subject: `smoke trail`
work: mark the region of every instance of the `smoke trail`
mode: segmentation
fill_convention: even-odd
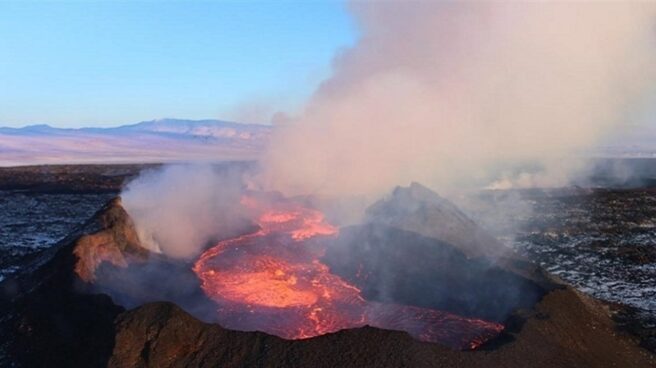
[[[261,186],[281,190],[289,194],[305,193],[378,195],[397,185],[417,180],[441,191],[471,183],[485,184],[505,173],[513,173],[526,185],[564,184],[577,163],[571,156],[592,145],[625,121],[625,114],[639,103],[641,96],[654,80],[656,63],[655,3],[601,2],[552,3],[447,2],[358,2],[350,5],[359,25],[361,36],[356,45],[337,56],[334,62],[334,74],[320,86],[300,115],[292,122],[279,128],[262,163]],[[540,169],[528,174],[520,169],[526,165]]]

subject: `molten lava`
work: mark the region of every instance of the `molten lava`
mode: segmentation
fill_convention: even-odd
[[[369,302],[362,297],[359,289],[333,273],[320,260],[324,253],[324,246],[314,240],[323,237],[337,235],[338,229],[326,222],[322,213],[290,202],[276,203],[273,209],[263,208],[254,198],[246,197],[241,203],[258,213],[257,219],[258,231],[222,241],[202,254],[192,269],[200,278],[203,291],[219,305],[218,320],[224,327],[240,330],[259,330],[289,339],[308,338],[344,329],[369,325],[381,328],[406,331],[419,340],[439,343],[461,349],[474,349],[500,332],[504,325],[477,319],[465,318],[450,313],[417,307]]]

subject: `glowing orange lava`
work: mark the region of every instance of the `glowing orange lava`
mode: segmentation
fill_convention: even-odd
[[[258,231],[222,241],[202,254],[193,267],[201,282],[202,290],[219,305],[218,320],[224,327],[240,330],[259,330],[289,339],[308,338],[344,329],[370,325],[382,328],[406,331],[419,340],[442,343],[457,348],[475,348],[501,331],[503,326],[496,323],[460,317],[450,313],[416,307],[368,302],[362,297],[359,289],[331,272],[320,260],[324,252],[322,245],[312,239],[337,235],[338,229],[326,222],[321,212],[288,202],[276,203],[275,208],[264,208],[253,198],[245,197],[241,204],[259,213],[257,219]]]

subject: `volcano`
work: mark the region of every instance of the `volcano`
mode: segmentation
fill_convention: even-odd
[[[113,200],[83,226],[55,247],[24,264],[25,273],[0,282],[0,308],[6,312],[0,320],[0,348],[7,353],[0,360],[17,366],[206,367],[288,366],[437,367],[573,367],[654,366],[654,357],[639,347],[634,339],[617,331],[607,306],[550,277],[538,267],[514,256],[488,256],[485,232],[444,199],[418,185],[399,189],[369,209],[365,223],[339,228],[329,223],[321,213],[296,201],[277,197],[273,202],[246,196],[242,204],[252,211],[254,222],[214,243],[190,263],[147,251],[140,243],[135,227],[119,199]],[[446,230],[434,230],[446,223],[453,225]]]

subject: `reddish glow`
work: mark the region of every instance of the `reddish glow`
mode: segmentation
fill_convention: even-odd
[[[318,242],[310,242],[314,238],[337,235],[338,229],[327,222],[321,212],[288,202],[276,203],[274,208],[264,208],[252,197],[244,197],[242,204],[258,213],[259,230],[249,234],[222,241],[202,254],[192,269],[200,278],[203,291],[219,305],[218,320],[225,327],[240,330],[259,330],[289,339],[308,338],[344,329],[370,325],[382,328],[406,331],[416,338],[424,341],[437,342],[457,348],[474,348],[501,332],[503,325],[476,319],[469,319],[445,312],[415,307],[368,302],[362,297],[359,289],[331,272],[320,260],[324,250]]]

